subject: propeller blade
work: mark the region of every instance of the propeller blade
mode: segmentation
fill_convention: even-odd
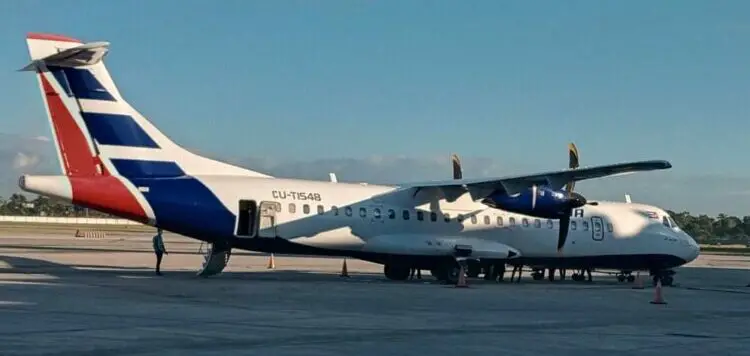
[[[575,169],[579,167],[579,155],[578,150],[574,143],[570,143],[568,147],[569,151],[569,168],[571,169]]]
[[[532,190],[532,209],[535,209],[535,205],[537,196],[537,186],[535,185],[533,185]]]
[[[453,178],[457,180],[462,178],[462,171],[461,164],[459,158],[456,154],[452,154],[451,157],[452,164],[453,170]]]
[[[579,155],[578,150],[574,143],[571,142],[568,146],[569,154],[569,169],[575,169],[579,167]],[[566,191],[570,197],[574,189],[575,183],[573,180],[566,185]]]
[[[559,235],[558,240],[557,248],[558,252],[561,252],[563,248],[567,238],[569,230],[570,222],[570,218],[569,214],[561,218],[560,219]]]

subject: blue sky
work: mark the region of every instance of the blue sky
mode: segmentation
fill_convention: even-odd
[[[750,1],[542,1],[533,3],[517,1],[228,1],[46,1],[0,2],[0,100],[2,133],[31,137],[50,134],[36,82],[27,73],[14,72],[29,61],[24,37],[27,32],[61,33],[87,41],[104,40],[113,43],[106,63],[121,91],[133,105],[179,143],[216,156],[297,162],[349,158],[372,162],[374,157],[447,157],[450,152],[493,159],[490,175],[562,168],[566,163],[565,145],[572,140],[580,147],[583,165],[646,159],[668,159],[675,165],[671,172],[639,175],[640,181],[616,181],[655,187],[654,203],[714,213],[720,209],[750,216],[750,199],[734,193],[750,192],[750,165],[745,164],[750,128]],[[665,194],[679,180],[694,197]],[[695,201],[714,199],[709,209]]]

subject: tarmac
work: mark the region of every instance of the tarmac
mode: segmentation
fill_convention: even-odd
[[[150,236],[125,234],[96,239],[72,237],[73,232],[56,235],[0,231],[0,355],[342,355],[468,355],[477,353],[496,355],[705,355],[709,354],[750,355],[750,287],[750,257],[705,255],[677,272],[675,286],[661,289],[667,305],[651,305],[655,291],[646,278],[645,289],[633,289],[631,284],[617,282],[613,276],[594,274],[594,283],[533,281],[527,272],[520,284],[469,280],[469,289],[435,284],[427,271],[421,281],[394,282],[384,279],[381,266],[357,260],[346,260],[350,278],[339,277],[343,259],[275,256],[275,269],[267,269],[268,255],[236,251],[223,275],[206,278],[194,277],[203,258],[198,252],[201,244],[176,235],[165,235],[165,244],[170,254],[164,257],[162,278],[154,275]]]

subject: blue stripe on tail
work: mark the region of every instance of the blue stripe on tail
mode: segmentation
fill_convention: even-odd
[[[163,177],[177,177],[185,175],[185,173],[175,162],[163,161],[149,161],[125,159],[110,159],[119,174],[127,178]]]
[[[82,116],[87,127],[92,136],[99,144],[149,148],[159,148],[158,144],[139,126],[131,116],[127,115],[98,113],[84,112]]]
[[[230,238],[234,236],[236,216],[229,210],[224,205],[208,187],[194,177],[184,175],[184,171],[174,162],[113,159],[112,161],[119,173],[141,189],[142,193],[154,212],[158,226],[187,236],[200,237],[213,240],[217,238]],[[149,188],[145,192],[142,188]]]
[[[111,101],[117,101],[94,76],[92,72],[86,69],[66,68],[51,66],[48,69],[65,89],[68,95],[72,95],[80,99],[87,99]]]

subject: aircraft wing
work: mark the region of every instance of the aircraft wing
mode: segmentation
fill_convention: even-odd
[[[469,191],[475,201],[485,197],[495,191],[502,190],[511,195],[519,192],[534,185],[544,185],[556,190],[560,189],[569,182],[575,182],[589,179],[628,174],[636,172],[668,169],[673,166],[667,161],[663,160],[650,160],[579,168],[554,171],[533,174],[491,178],[459,179],[400,185],[399,190],[412,190],[413,196],[424,189],[439,189],[449,201],[457,199],[461,195]]]

